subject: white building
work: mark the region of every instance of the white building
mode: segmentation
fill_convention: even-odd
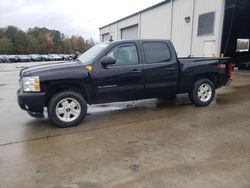
[[[101,42],[109,40],[112,35],[113,40],[126,39],[170,39],[173,43],[179,57],[195,56],[218,57],[227,52],[225,49],[229,46],[228,43],[232,38],[232,36],[225,33],[223,37],[223,32],[227,32],[232,32],[232,28],[229,23],[233,22],[231,16],[235,16],[232,12],[232,7],[235,8],[238,2],[235,0],[165,0],[165,1],[129,16],[116,21],[100,28],[100,40]],[[224,16],[227,10],[227,20]],[[247,0],[240,0],[243,2],[248,3]],[[226,30],[231,28],[231,31],[226,31]]]

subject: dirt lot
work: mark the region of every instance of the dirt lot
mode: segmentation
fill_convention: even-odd
[[[20,110],[16,102],[16,91],[18,87],[18,75],[20,68],[32,64],[0,64],[0,188],[16,187],[83,188],[115,187],[119,188],[148,187],[159,188],[163,187],[206,188],[250,188],[250,73],[234,73],[232,86],[218,90],[216,99],[209,107],[201,108],[194,107],[188,100],[186,95],[179,96],[175,101],[161,101],[156,99],[122,103],[115,103],[91,106],[87,117],[80,126],[68,129],[60,129],[52,125],[48,119],[34,119],[28,116],[26,112]]]

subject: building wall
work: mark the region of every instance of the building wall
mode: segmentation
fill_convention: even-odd
[[[121,39],[121,29],[138,24],[139,27],[138,32],[138,39],[170,39],[173,43],[179,57],[186,57],[190,55],[195,56],[220,56],[221,41],[224,13],[225,0],[174,0],[170,2],[149,10],[140,12],[132,16],[100,29],[100,38],[102,41],[102,34],[108,33],[112,36],[114,40]],[[199,15],[210,12],[215,11],[215,16],[214,35],[198,36],[198,25]],[[184,19],[189,17],[190,18],[189,22]]]
[[[169,39],[170,37],[171,29],[170,24],[171,26],[171,3],[167,3],[159,7],[146,12],[141,13],[140,26],[140,38],[143,39]]]
[[[176,49],[177,53],[178,56],[182,57],[186,57],[192,54],[191,50],[192,34],[193,19],[194,5],[193,7],[194,0],[175,0],[173,4],[173,10],[172,8],[173,13],[172,32],[171,38],[170,38],[174,45]],[[186,22],[185,20],[186,16],[190,18],[190,22]]]
[[[197,56],[205,56],[205,52],[206,43],[214,42],[214,56],[220,56],[221,40],[222,35],[222,31],[224,15],[224,7],[225,1],[223,0],[195,0],[195,4],[194,5],[195,9],[194,14],[193,35],[192,44],[192,55]],[[209,36],[197,36],[198,32],[198,19],[200,14],[203,14],[209,12],[213,12],[211,11],[215,11],[215,21],[214,34]]]

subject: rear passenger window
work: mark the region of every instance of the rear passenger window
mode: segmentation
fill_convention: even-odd
[[[171,54],[169,49],[166,43],[162,42],[146,42],[148,43],[143,43],[144,52],[145,52],[146,63],[158,63],[167,61],[171,59]]]

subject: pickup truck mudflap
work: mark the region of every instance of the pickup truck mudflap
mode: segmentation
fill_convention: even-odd
[[[228,79],[228,80],[225,85],[226,86],[230,86],[232,82],[232,79]]]

